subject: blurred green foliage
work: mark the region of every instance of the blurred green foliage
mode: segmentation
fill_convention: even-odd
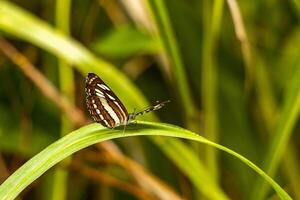
[[[160,50],[160,46],[158,42],[154,40],[151,36],[144,33],[138,30],[133,27],[127,26],[122,26],[111,31],[104,36],[92,43],[94,50],[101,55],[113,59],[127,59],[131,57],[158,53]]]
[[[73,104],[86,113],[84,98],[84,76],[91,71],[97,73],[115,92],[126,106],[129,112],[142,108],[157,100],[171,99],[171,103],[161,111],[143,116],[144,120],[158,120],[179,125],[198,133],[241,154],[259,166],[290,194],[295,199],[300,199],[300,167],[299,144],[300,74],[300,32],[299,28],[300,12],[299,0],[277,1],[194,0],[188,1],[155,0],[151,1],[144,0],[132,2],[123,0],[79,1],[0,1],[0,36],[4,38],[33,63],[36,68]],[[181,196],[187,199],[212,199],[215,197],[204,191],[215,191],[216,197],[223,199],[267,199],[276,195],[260,177],[238,161],[209,147],[188,142],[154,137],[148,138],[121,139],[115,142],[124,153],[147,168],[149,172],[162,180]],[[6,49],[0,49],[0,174],[10,174],[27,160],[76,126],[63,113],[55,104],[42,94],[33,82],[3,53]],[[58,167],[52,169],[22,195],[22,199],[134,199],[138,197],[105,184],[98,184],[81,174],[76,173],[68,168],[63,169],[65,174],[59,178]],[[100,165],[85,163],[86,165],[103,171],[119,180],[127,173],[125,169],[113,174],[114,164],[102,160]],[[211,190],[205,190],[206,182],[198,177],[206,177],[208,182],[212,183]],[[236,20],[240,11],[242,24]],[[145,5],[138,9],[133,5]],[[241,31],[245,33],[245,37],[241,37]],[[61,165],[68,165],[69,160]],[[131,185],[132,181],[124,179]]]

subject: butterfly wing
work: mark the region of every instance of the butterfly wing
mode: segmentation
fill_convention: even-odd
[[[122,103],[119,99],[114,93],[97,75],[93,73],[89,73],[86,78],[86,85],[85,89],[86,93],[86,103],[90,114],[94,120],[99,123],[106,127],[113,128],[120,125],[125,125],[128,117],[128,113],[126,109]]]

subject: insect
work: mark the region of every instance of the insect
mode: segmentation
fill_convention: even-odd
[[[170,101],[156,102],[156,104],[143,110],[138,112],[134,112],[129,114],[123,104],[110,88],[94,73],[88,73],[86,80],[85,93],[86,91],[86,100],[87,108],[94,121],[100,123],[104,126],[110,128],[114,128],[123,125],[127,125],[139,115],[142,115],[151,111],[157,110],[163,107],[163,106]]]

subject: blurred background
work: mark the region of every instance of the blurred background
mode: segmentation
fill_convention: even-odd
[[[93,72],[100,76],[116,93],[129,111],[143,108],[158,100],[172,100],[167,106],[157,112],[143,116],[138,119],[169,123],[183,127],[240,153],[263,169],[295,199],[300,199],[300,140],[299,135],[300,125],[298,117],[300,106],[300,0],[279,1],[193,0],[86,0],[0,1],[0,183],[28,160],[50,144],[72,131],[91,122],[86,109],[84,88],[86,73]],[[96,199],[236,199],[278,199],[274,191],[254,172],[235,158],[208,146],[183,140],[139,137],[110,141],[95,145],[78,152],[51,169],[22,192],[18,199],[73,200]]]

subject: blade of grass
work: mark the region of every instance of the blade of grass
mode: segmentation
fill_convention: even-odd
[[[217,101],[217,66],[214,60],[217,60],[215,54],[215,49],[216,49],[219,36],[220,24],[223,11],[224,0],[219,0],[217,1],[203,1],[203,28],[202,63],[202,82],[201,86],[202,92],[203,111],[205,116],[204,123],[205,130],[204,133],[207,138],[213,141],[218,141],[218,123],[217,114],[218,116]],[[218,178],[218,173],[217,152],[213,149],[207,149],[206,154],[206,158],[209,170],[211,171],[211,174],[216,181]]]
[[[290,85],[285,94],[285,99],[279,119],[275,134],[272,138],[271,142],[266,154],[263,159],[264,160],[263,167],[266,171],[266,172],[272,176],[276,173],[277,168],[287,146],[290,136],[297,121],[300,109],[300,67],[298,67],[290,84]],[[268,185],[262,180],[258,179],[254,186],[252,199],[259,200],[264,198],[268,190]],[[298,62],[298,66],[300,66],[300,62]]]
[[[215,181],[211,178],[210,171],[200,162],[195,158],[195,154],[192,152],[190,148],[185,148],[185,145],[181,142],[177,140],[168,138],[168,139],[161,137],[150,137],[153,141],[161,144],[160,149],[176,164],[178,168],[185,172],[185,173],[190,179],[190,180],[194,185],[196,189],[207,198],[212,200],[219,199],[229,199],[223,191],[218,186]],[[174,151],[174,149],[180,149],[180,151]]]
[[[185,113],[186,126],[193,130],[199,130],[199,125],[187,123],[188,119],[193,119],[198,118],[194,115],[196,115],[194,102],[192,101],[192,97],[188,83],[186,74],[185,69],[174,31],[172,26],[168,12],[164,1],[159,0],[157,1],[148,1],[148,7],[151,14],[156,25],[158,33],[158,36],[161,40],[164,48],[171,61],[173,68],[172,67],[173,72],[174,82],[176,82],[177,87],[176,88],[179,92],[179,96],[183,105],[183,109]],[[212,168],[211,172],[212,178],[216,176],[217,166],[215,153],[215,149],[208,149],[209,153],[208,157],[211,164],[210,167]],[[214,31],[217,33],[218,31],[218,25],[219,17],[220,12],[216,12],[214,17],[215,21]],[[216,4],[216,11],[219,11],[219,7],[222,7],[222,0]],[[204,191],[209,191],[207,190],[201,190]],[[214,130],[211,132],[215,132]]]
[[[73,63],[76,68],[83,73],[90,71],[100,74],[103,79],[108,82],[113,89],[119,94],[121,98],[127,96],[124,100],[129,108],[145,107],[147,103],[144,97],[138,89],[119,71],[110,64],[99,58],[94,57],[87,49],[75,41],[65,36],[61,32],[53,30],[49,25],[10,3],[6,1],[0,1],[0,29],[14,36],[30,42],[56,55],[60,58],[64,59],[70,63]],[[180,148],[170,149],[164,152],[173,152],[175,155],[181,152],[189,152],[189,158],[191,159],[184,158],[185,163],[187,166],[192,165],[191,160],[195,163],[201,164],[195,153],[189,151],[189,147],[178,140],[174,139],[168,142],[173,144],[181,143]],[[193,182],[200,191],[207,183],[198,181],[199,182]],[[190,176],[190,169],[180,168],[192,181],[196,178]],[[144,119],[157,120],[153,113],[143,116]],[[220,194],[211,194],[215,196],[217,195],[222,199],[228,199],[223,192]],[[161,145],[160,141],[151,138],[158,147],[165,149]],[[182,166],[179,159],[172,159],[179,167]],[[221,191],[221,189],[216,185],[212,185],[215,187],[214,192]],[[202,174],[207,174],[207,171],[202,171]],[[218,198],[210,198],[214,200]],[[24,29],[24,24],[27,28]],[[168,139],[165,137],[164,141]]]
[[[152,16],[154,22],[157,28],[158,36],[161,41],[162,41],[162,45],[164,50],[167,54],[171,62],[171,68],[173,75],[173,81],[176,85],[175,90],[178,91],[181,101],[185,118],[185,122],[188,126],[189,119],[196,119],[195,105],[192,99],[192,95],[189,87],[186,73],[185,68],[180,52],[175,35],[164,0],[155,0],[153,1],[147,1],[148,9]],[[193,125],[190,127],[196,127],[199,125]]]
[[[74,76],[72,68],[62,59],[58,59],[59,83],[61,92],[65,95],[73,105],[75,101],[74,94]],[[57,200],[62,200],[66,199],[67,193],[68,172],[69,171],[59,165],[55,170],[53,174],[53,181],[50,188],[49,187],[48,195],[50,199]],[[56,6],[55,19],[58,30],[59,29],[67,35],[69,35],[69,20],[71,4],[71,0],[64,0],[66,1],[56,0]],[[66,115],[62,114],[61,119],[61,131],[60,135],[63,136],[67,133],[71,131],[73,127],[73,125]],[[67,165],[71,161],[71,157],[63,161],[63,165]]]
[[[236,36],[239,41],[240,41],[241,49],[245,66],[245,86],[247,92],[249,89],[252,84],[253,78],[252,60],[251,47],[248,38],[240,9],[238,4],[236,0],[226,0],[229,8],[230,13],[232,17],[233,22]]]
[[[288,182],[291,189],[290,190],[293,195],[294,199],[300,199],[299,183],[300,179],[300,165],[298,157],[297,149],[295,144],[291,142],[286,148],[285,154],[283,160],[283,171],[284,173],[287,177],[287,182]]]
[[[7,200],[15,198],[27,186],[39,177],[46,171],[54,165],[75,152],[88,146],[99,142],[116,138],[142,135],[165,136],[189,139],[203,143],[226,152],[242,161],[265,179],[275,190],[281,199],[286,199],[290,200],[291,198],[276,182],[254,164],[250,161],[241,155],[223,146],[208,140],[203,137],[185,129],[176,126],[159,123],[155,123],[138,121],[138,123],[136,124],[129,125],[124,134],[122,127],[113,130],[104,128],[98,124],[91,124],[74,131],[55,142],[49,146],[26,163],[5,181],[0,187],[0,199]]]
[[[300,17],[300,1],[298,0],[291,0],[289,1],[294,10],[295,11],[299,21]]]
[[[286,43],[282,51],[282,57],[280,57],[280,61],[278,62],[278,66],[280,71],[276,70],[278,75],[277,83],[279,84],[280,90],[283,88],[287,89],[290,85],[290,78],[292,74],[294,74],[295,70],[298,66],[300,53],[298,47],[300,40],[300,29],[296,29],[290,38]],[[289,146],[287,146],[286,153],[284,157],[283,170],[287,175],[288,182],[289,182],[291,187],[294,194],[295,199],[300,199],[300,193],[299,189],[300,181],[300,165],[296,149],[295,141],[291,141]]]
[[[236,76],[225,67],[219,67],[219,79],[221,84],[219,85],[220,89],[219,97],[222,101],[219,108],[220,118],[219,124],[221,132],[220,133],[220,137],[222,144],[228,146],[238,152],[255,162],[258,163],[260,157],[259,155],[262,150],[251,127],[251,123],[248,119],[247,100],[244,95],[243,80]],[[222,169],[226,168],[226,170],[233,175],[238,186],[238,193],[241,195],[236,199],[248,199],[253,183],[255,179],[255,175],[250,171],[242,166],[238,161],[232,161],[232,159],[222,157]]]
[[[193,119],[197,119],[196,107],[193,101],[192,96],[188,82],[186,71],[181,53],[178,44],[174,29],[173,29],[167,8],[164,0],[156,0],[152,1],[147,0],[149,1],[145,1],[152,20],[156,28],[156,33],[159,41],[161,41],[164,52],[166,54],[171,65],[171,69],[172,81],[175,85],[174,90],[178,92],[181,104],[182,104],[183,118],[186,127],[187,127],[191,130],[200,130],[199,122],[195,123],[196,120],[190,120]],[[198,147],[193,144],[196,150]]]
[[[264,123],[263,123],[267,130],[268,134],[272,135],[274,128],[275,123],[278,121],[278,112],[275,98],[274,91],[272,91],[271,82],[266,69],[266,66],[262,60],[256,56],[255,74],[255,81],[258,95],[258,105],[260,106],[261,114],[263,117]],[[286,153],[283,159],[283,171],[287,177],[287,178],[290,183],[292,189],[295,197],[299,197],[300,199],[300,195],[298,189],[300,173],[299,170],[299,165],[295,150],[294,144],[291,142],[286,148]],[[289,44],[283,52],[285,52],[280,60],[282,60],[279,65],[284,65],[286,70],[286,66],[292,66],[292,64],[287,62],[282,62],[287,60],[291,61],[299,55],[290,55],[286,53],[291,51]],[[294,38],[293,42],[297,41],[297,38]],[[283,88],[282,82],[279,88]],[[281,75],[284,76],[282,71]]]

